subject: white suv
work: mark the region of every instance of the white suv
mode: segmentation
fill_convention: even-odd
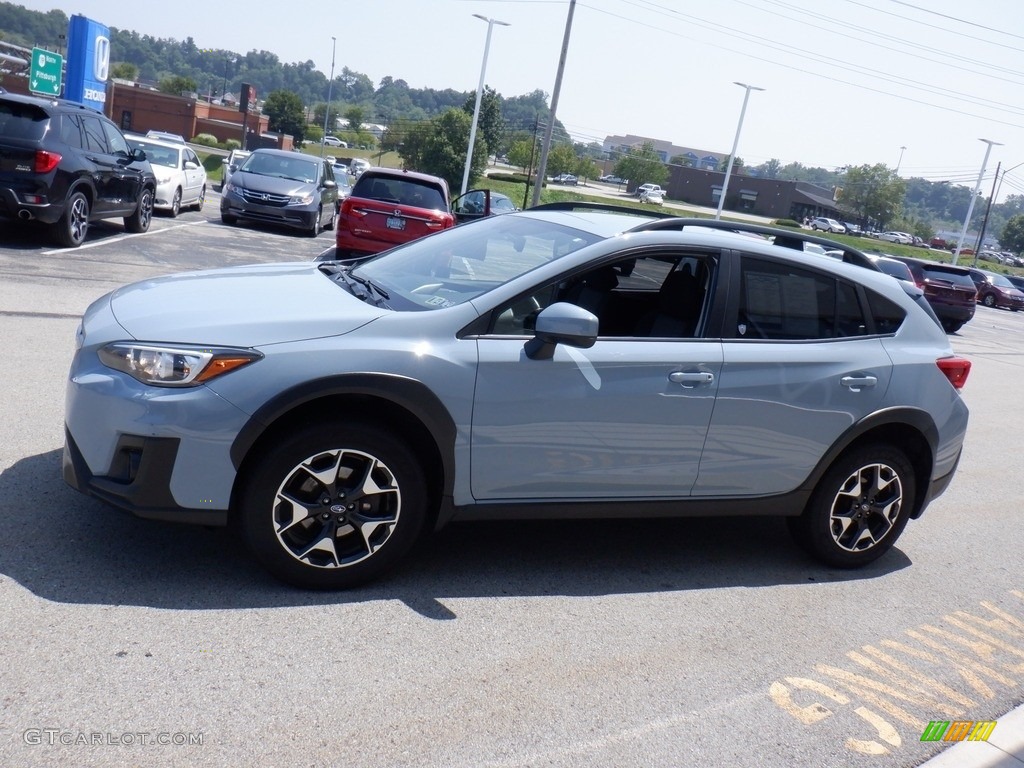
[[[824,217],[817,217],[812,220],[810,225],[813,230],[820,230],[835,233],[846,233],[846,227],[835,219]]]

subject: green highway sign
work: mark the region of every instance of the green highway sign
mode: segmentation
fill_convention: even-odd
[[[31,62],[29,82],[29,88],[32,93],[50,96],[59,96],[61,92],[63,63],[63,57],[58,54],[38,48],[33,48]]]

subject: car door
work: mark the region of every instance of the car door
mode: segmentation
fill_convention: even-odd
[[[878,336],[867,336],[868,324],[857,287],[831,274],[758,257],[746,257],[741,260],[723,342],[723,369],[718,388],[718,400],[711,421],[693,496],[733,496],[778,494],[796,489],[846,429],[883,406],[893,365]]]
[[[318,185],[323,214],[328,222],[332,221],[337,212],[339,196],[339,192],[332,165],[331,163],[326,160],[322,162],[319,177]]]
[[[205,184],[205,171],[199,158],[193,150],[186,148],[182,153],[182,160],[185,189],[183,193],[183,199],[190,202],[196,202],[201,198],[203,188]]]
[[[711,419],[722,368],[722,345],[718,339],[633,334],[621,320],[630,316],[639,322],[647,311],[656,307],[667,274],[678,267],[682,255],[669,253],[659,260],[637,259],[617,264],[617,283],[604,303],[595,295],[608,287],[602,279],[572,295],[571,279],[495,310],[496,318],[490,332],[477,338],[479,362],[471,431],[471,480],[473,496],[479,501],[535,499],[582,500],[680,498],[688,495],[696,478],[707,430]],[[544,305],[568,299],[598,313],[603,332],[589,350],[557,345],[550,360],[531,359],[523,350],[531,315]],[[514,315],[524,317],[517,334]],[[611,326],[612,335],[603,331],[605,319]],[[502,326],[502,319],[512,320],[512,326]]]

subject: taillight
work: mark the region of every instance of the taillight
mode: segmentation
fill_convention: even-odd
[[[34,171],[37,173],[48,173],[54,169],[61,161],[62,157],[59,153],[51,152],[43,150],[36,150],[34,162]]]
[[[966,382],[972,365],[970,361],[964,358],[955,357],[937,359],[936,363],[940,370],[947,378],[953,387],[958,390],[962,388]]]

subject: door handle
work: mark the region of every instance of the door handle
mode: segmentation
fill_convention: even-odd
[[[863,376],[845,376],[840,379],[840,384],[854,391],[859,391],[863,388],[868,387],[874,387],[878,382],[877,377],[868,375]]]
[[[670,382],[680,384],[691,387],[701,384],[711,384],[714,380],[714,375],[709,372],[682,372],[678,371],[670,373],[668,378]]]

